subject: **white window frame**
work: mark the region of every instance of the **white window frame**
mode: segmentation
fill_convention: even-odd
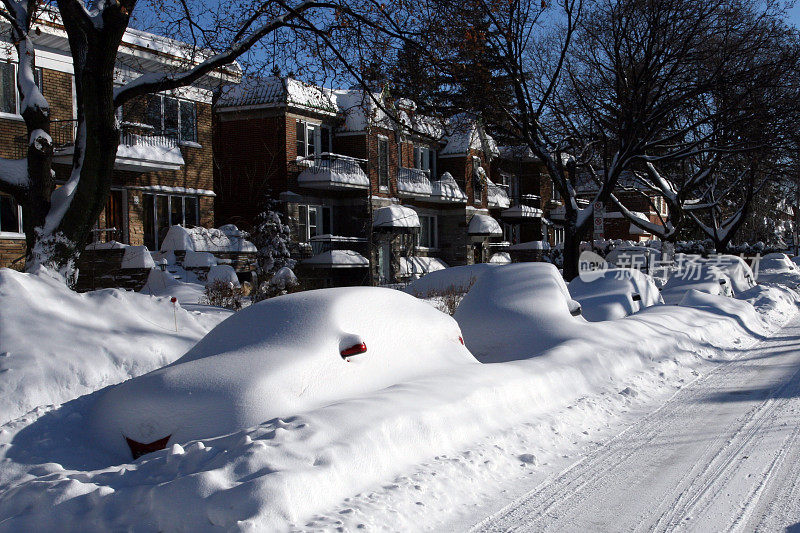
[[[300,207],[305,208],[305,221],[298,220],[298,229],[305,226],[305,235],[298,235],[300,242],[309,242],[312,237],[324,235],[324,225],[325,210],[328,209],[328,225],[332,232],[333,210],[331,207],[317,204],[300,204],[298,207],[298,217],[300,217]],[[309,215],[312,210],[317,211],[316,229],[315,233],[311,233],[310,217]]]
[[[426,249],[430,250],[437,249],[439,245],[438,240],[438,215],[417,214],[420,220],[420,232],[417,239],[417,247],[421,249]],[[432,241],[430,246],[426,246],[422,245],[422,219],[426,219],[430,220],[428,227],[431,232],[430,236]]]
[[[329,126],[318,123],[314,123],[300,119],[296,119],[296,124],[303,124],[304,137],[303,141],[304,153],[295,154],[298,159],[309,157],[308,148],[313,142],[314,151],[314,155],[318,155],[326,152],[330,153],[332,149],[332,131]],[[328,129],[328,147],[322,147],[322,129]],[[297,139],[294,140],[296,145]]]
[[[424,146],[414,146],[414,168],[425,171],[431,171],[430,165],[431,151],[430,147]]]
[[[158,97],[160,100],[160,130],[155,134],[166,134],[165,127],[165,98],[172,98],[178,102],[178,114],[177,135],[179,142],[187,144],[197,144],[199,139],[197,117],[197,106],[195,101],[189,99],[176,97],[168,94],[157,93],[148,95],[145,97]],[[194,111],[194,139],[183,139],[182,135],[181,112],[181,102],[191,103]],[[118,110],[117,115],[120,120],[124,120],[123,109],[121,106]]]
[[[156,250],[160,249],[161,244],[158,232],[159,225],[158,214],[158,197],[167,197],[167,212],[170,219],[168,227],[176,225],[187,227],[186,221],[185,198],[195,198],[197,207],[196,214],[196,221],[191,224],[195,226],[200,225],[200,204],[199,202],[200,196],[163,193],[155,193],[147,192],[143,194],[142,201],[144,205],[144,197],[149,196],[153,196],[153,214],[152,212],[153,221],[154,241]],[[173,223],[171,219],[172,215],[172,204],[173,198],[181,198],[182,209],[181,210],[181,223],[177,224]],[[123,222],[127,224],[127,215],[125,214],[127,201],[123,202]]]
[[[1,227],[0,228],[0,238],[24,238],[23,224],[22,213],[22,207],[17,203],[16,207],[17,211],[17,219],[18,223],[17,226],[16,231],[9,231]]]
[[[0,111],[0,118],[9,118],[17,120],[22,120],[20,108],[21,100],[18,85],[18,63],[5,63],[12,67],[13,71],[15,102],[15,113],[9,113],[4,111]],[[43,67],[35,67],[35,77],[38,70],[40,78],[39,77],[40,84],[43,84]]]

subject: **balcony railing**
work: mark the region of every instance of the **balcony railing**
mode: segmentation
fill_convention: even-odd
[[[367,161],[327,152],[298,159],[296,163],[299,172],[298,183],[303,186],[314,188],[360,188],[365,189],[369,187],[369,180],[361,165]]]
[[[364,254],[368,253],[367,239],[359,237],[351,237],[332,235],[320,235],[311,237],[310,242],[312,255],[318,255],[333,250],[352,250]]]
[[[398,194],[413,196],[430,196],[432,192],[432,187],[429,175],[429,171],[420,169],[400,167],[398,168],[397,183]]]
[[[502,185],[489,183],[487,193],[487,202],[490,207],[502,207],[506,208],[510,206],[510,202],[506,185]]]
[[[158,132],[154,127],[144,124],[121,122],[120,127],[120,146],[146,146],[167,149],[177,148],[179,144],[179,138],[176,132]],[[71,155],[75,144],[78,122],[75,118],[65,120],[52,120],[50,124],[50,134],[52,139],[55,155]],[[14,139],[17,141],[20,157],[24,157],[27,150],[27,136],[18,136]]]

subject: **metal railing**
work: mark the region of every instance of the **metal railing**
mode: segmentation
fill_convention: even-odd
[[[399,191],[407,191],[416,192],[424,189],[430,192],[431,182],[429,175],[430,171],[413,168],[399,167],[397,175],[397,186]]]
[[[507,185],[498,184],[494,184],[490,183],[488,186],[487,197],[489,202],[493,202],[498,204],[505,203],[510,203],[507,189]]]
[[[314,174],[319,174],[329,172],[333,172],[345,174],[365,174],[362,165],[367,161],[342,155],[325,152],[323,153],[314,155],[298,159],[297,163],[304,171],[307,170]]]
[[[330,235],[311,236],[310,243],[313,256],[333,250],[352,250],[362,254],[367,254],[367,239],[359,237],[350,237]]]

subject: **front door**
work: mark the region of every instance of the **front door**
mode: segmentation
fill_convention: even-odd
[[[105,206],[105,229],[116,229],[112,231],[105,232],[105,238],[102,240],[114,240],[124,242],[123,231],[122,196],[122,191],[118,190],[111,190]]]

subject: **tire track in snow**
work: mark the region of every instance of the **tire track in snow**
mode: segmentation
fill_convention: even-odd
[[[666,531],[697,528],[693,514],[706,520],[713,519],[718,527],[749,530],[796,506],[800,484],[797,480],[800,472],[800,430],[794,408],[800,403],[800,319],[795,318],[774,336],[752,347],[739,358],[721,365],[711,373],[687,385],[658,409],[572,466],[473,527],[473,531],[622,529]],[[774,496],[780,492],[784,493],[777,504]]]

